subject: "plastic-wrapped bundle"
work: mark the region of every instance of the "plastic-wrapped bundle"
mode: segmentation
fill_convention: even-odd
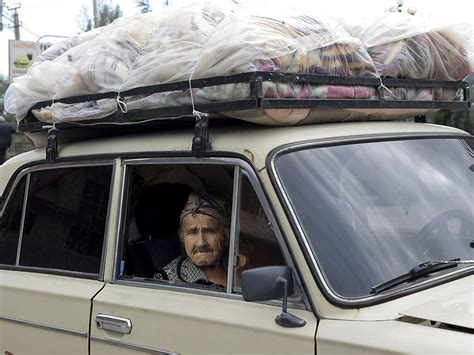
[[[309,14],[262,15],[224,1],[217,4],[210,3],[189,5],[183,8],[119,19],[109,26],[79,35],[54,46],[41,55],[26,75],[15,79],[7,92],[5,106],[8,111],[16,114],[18,120],[22,120],[33,105],[40,101],[52,100],[53,105],[32,111],[39,120],[59,122],[102,118],[117,111],[119,99],[108,99],[78,104],[62,104],[54,101],[65,97],[113,91],[119,93],[136,87],[254,71],[302,73],[370,78],[387,77],[423,79],[458,79],[469,68],[468,53],[462,40],[449,31],[426,31],[412,19],[405,24],[391,14],[390,21],[366,21],[361,25],[352,25]],[[125,103],[128,110],[159,108],[207,102],[239,100],[251,97],[249,85],[240,83],[139,96],[127,97]],[[263,86],[263,94],[265,98],[326,99],[377,99],[376,89],[370,87],[266,82]],[[315,114],[315,110],[266,110],[263,115],[252,117],[248,112],[233,112],[226,115],[267,124],[290,124],[323,120],[326,114],[332,121],[332,114],[325,110],[319,110],[325,115]],[[435,92],[399,88],[386,95],[387,99],[405,99],[423,100],[451,96],[457,93]]]
[[[472,25],[455,25],[439,24],[419,16],[414,16],[403,13],[387,13],[383,15],[342,22],[347,30],[365,44],[377,70],[382,77],[417,79],[446,80],[463,80],[472,70],[470,54],[472,50],[470,42],[471,38],[462,37],[463,33],[472,37]]]
[[[310,16],[266,17],[253,15],[243,11],[234,11],[225,16],[219,12],[216,30],[206,38],[202,50],[194,56],[197,60],[190,71],[189,66],[176,63],[182,79],[211,77],[257,71],[272,72],[305,73],[354,77],[378,77],[377,73],[370,57],[360,41],[348,35],[342,27],[333,20],[315,18]],[[128,103],[128,108],[156,108],[189,104],[191,92],[195,103],[249,99],[250,91],[249,85],[239,84],[229,84],[216,87],[210,87],[184,92],[161,93],[142,98]],[[266,82],[263,86],[263,97],[268,98],[284,98],[307,99],[311,98],[332,99],[376,99],[376,89],[357,87],[346,87],[330,85],[309,85]],[[273,124],[296,124],[306,117],[302,113],[310,110],[292,111],[266,110],[266,115],[254,119],[239,112],[227,112],[226,115],[258,123]],[[149,74],[145,72],[141,81],[149,84],[153,83],[153,70],[149,70]],[[175,57],[173,52],[168,49],[166,56]],[[156,55],[156,51],[150,51],[151,55]],[[173,80],[178,79],[175,73]],[[143,69],[138,66],[137,71]]]
[[[142,49],[121,89],[124,90],[141,86],[188,80],[203,52],[203,48],[213,33],[217,31],[217,28],[235,8],[232,4],[226,5],[224,1],[224,6],[218,6],[210,3],[190,5],[178,10],[172,10],[157,15],[158,20],[151,39]]]
[[[193,77],[213,76],[255,71],[278,71],[292,73],[306,73],[358,77],[377,77],[376,71],[368,54],[359,40],[352,37],[336,22],[329,19],[313,17],[309,15],[278,17],[266,17],[251,15],[243,13],[234,13],[226,19],[206,42],[193,74]]]
[[[26,75],[15,79],[6,96],[6,110],[17,115],[17,120],[21,120],[36,102],[59,99],[65,97],[113,91],[121,91],[140,86],[188,79],[207,37],[213,32],[220,19],[231,10],[231,6],[223,8],[210,4],[198,4],[184,9],[165,11],[155,14],[139,15],[133,18],[120,18],[110,25],[78,36],[57,44],[41,55]],[[50,116],[59,120],[92,119],[88,112],[81,118],[81,112],[73,108],[65,110],[65,106],[61,105],[58,111],[53,110],[44,116],[38,116],[46,121]],[[73,111],[77,114],[72,116],[63,114]]]
[[[22,119],[32,105],[39,101],[54,100],[66,97],[117,90],[128,76],[131,67],[142,47],[152,35],[153,17],[129,20],[119,19],[110,26],[86,33],[55,45],[42,54],[29,70],[25,76],[15,78],[6,95],[6,108],[9,112],[16,113],[18,119]]]
[[[378,71],[382,77],[419,79],[447,80],[463,80],[471,71],[468,51],[461,43],[454,33],[444,32],[439,31],[413,36],[402,40],[369,48],[368,50]]]
[[[466,24],[458,24],[438,23],[432,19],[418,15],[414,16],[403,13],[386,13],[376,16],[349,21],[342,21],[346,30],[358,38],[368,47],[368,51],[378,71],[382,78],[446,80],[462,80],[473,71],[472,56],[472,25]],[[428,89],[390,88],[385,97],[389,100],[431,100],[450,101],[457,100],[462,91],[453,89]]]
[[[470,53],[467,47],[467,44],[463,38],[453,31],[445,30],[440,30],[438,31],[428,33],[431,45],[430,49],[433,66],[432,70],[428,76],[429,79],[442,80],[462,80],[472,72],[472,65],[470,59]]]
[[[384,77],[397,78],[423,79],[428,77],[430,71],[431,61],[430,57],[429,38],[425,33],[417,36],[369,48],[368,50],[380,75]]]

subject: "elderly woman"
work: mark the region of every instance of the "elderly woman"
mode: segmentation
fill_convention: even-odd
[[[174,282],[185,282],[206,285],[219,290],[225,288],[227,280],[224,260],[227,256],[230,216],[230,207],[222,200],[213,196],[199,196],[195,193],[191,193],[180,215],[180,224],[179,237],[186,254],[175,259],[154,275],[154,278]]]

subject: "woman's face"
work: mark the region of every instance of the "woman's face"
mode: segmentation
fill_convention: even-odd
[[[183,242],[187,255],[195,265],[202,266],[209,266],[218,264],[220,262],[225,246],[225,228],[219,220],[213,217],[203,214],[190,214],[183,218],[182,224],[183,234]]]

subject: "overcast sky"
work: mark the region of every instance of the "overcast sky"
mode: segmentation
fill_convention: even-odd
[[[50,35],[65,36],[71,36],[81,31],[78,22],[83,4],[92,9],[92,0],[4,0],[7,6],[21,3],[21,7],[18,11],[20,20],[22,24],[20,35],[21,40],[36,41],[42,36]],[[266,3],[273,8],[277,6],[290,6],[294,8],[303,9],[310,2],[313,8],[317,7],[325,12],[340,15],[348,14],[357,15],[380,13],[392,6],[396,6],[396,0],[299,0],[283,1],[279,0],[267,1],[252,0],[252,3]],[[417,7],[418,14],[431,15],[435,18],[446,18],[462,22],[473,23],[474,9],[474,1],[470,0],[405,0],[404,8]],[[8,27],[12,23],[5,18],[3,18],[4,30],[0,34],[0,74],[8,76],[8,39],[14,39],[14,30]],[[124,16],[132,16],[138,12],[135,0],[114,0],[121,8]],[[157,12],[164,8],[164,0],[150,0],[153,11]],[[186,2],[186,0],[169,0],[172,7]],[[56,41],[60,39],[53,37],[46,37],[41,41]],[[4,9],[4,15],[12,18],[13,12]]]

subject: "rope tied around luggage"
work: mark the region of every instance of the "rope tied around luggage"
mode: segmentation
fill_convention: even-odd
[[[386,86],[384,84],[381,76],[379,74],[378,78],[380,82],[380,87],[379,85],[377,89],[379,96],[379,98],[382,100],[384,100],[384,91],[382,90],[385,90],[390,93],[393,94],[392,90],[391,90]]]
[[[123,114],[126,114],[128,112],[128,108],[126,103],[124,102],[124,98],[121,97],[119,91],[116,98],[117,106]]]

